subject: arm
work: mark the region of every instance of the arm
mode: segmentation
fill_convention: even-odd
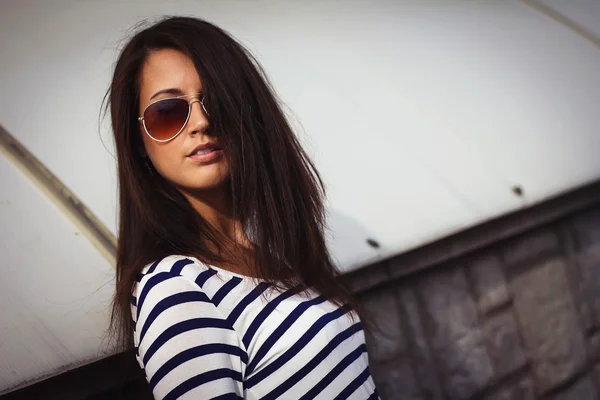
[[[247,360],[247,355],[243,349],[238,336],[226,319],[197,284],[185,277],[166,272],[159,272],[145,275],[136,289],[137,310],[134,316],[135,323],[134,342],[138,350],[138,360],[145,373],[151,389],[156,399],[180,399],[243,398],[243,369]]]

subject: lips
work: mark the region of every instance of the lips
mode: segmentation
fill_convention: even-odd
[[[216,150],[221,150],[220,146],[219,146],[215,143],[208,142],[208,143],[201,144],[194,148],[194,150],[189,153],[188,156],[199,155],[204,155]]]
[[[222,149],[217,144],[213,143],[206,143],[196,147],[188,156],[187,158],[195,163],[198,163],[202,165],[206,165],[217,161],[222,159],[223,153]]]

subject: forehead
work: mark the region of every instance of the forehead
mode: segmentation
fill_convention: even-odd
[[[140,82],[140,97],[142,102],[146,101],[157,91],[169,88],[176,88],[185,93],[199,91],[202,89],[201,82],[192,60],[182,52],[171,49],[162,49],[151,52],[146,59],[141,71]]]

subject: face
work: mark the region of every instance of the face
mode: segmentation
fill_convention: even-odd
[[[144,149],[158,173],[185,193],[214,189],[222,186],[229,176],[229,168],[223,153],[219,148],[217,138],[206,134],[209,122],[200,102],[201,96],[194,95],[203,92],[202,83],[191,59],[181,52],[170,49],[163,49],[152,52],[147,58],[141,72],[140,104],[139,115],[141,116],[148,105],[157,100],[186,95],[185,99],[192,103],[188,121],[181,131],[174,139],[164,142],[157,142],[150,137],[140,122],[140,133],[143,139]],[[207,149],[200,149],[200,153],[197,152],[198,146],[209,145]],[[150,135],[153,131],[149,126]]]

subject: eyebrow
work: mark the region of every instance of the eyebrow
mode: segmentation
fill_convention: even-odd
[[[157,92],[149,98],[151,100],[161,94],[165,94],[182,95],[183,93],[180,89],[176,88],[170,88],[166,89],[163,89]]]

